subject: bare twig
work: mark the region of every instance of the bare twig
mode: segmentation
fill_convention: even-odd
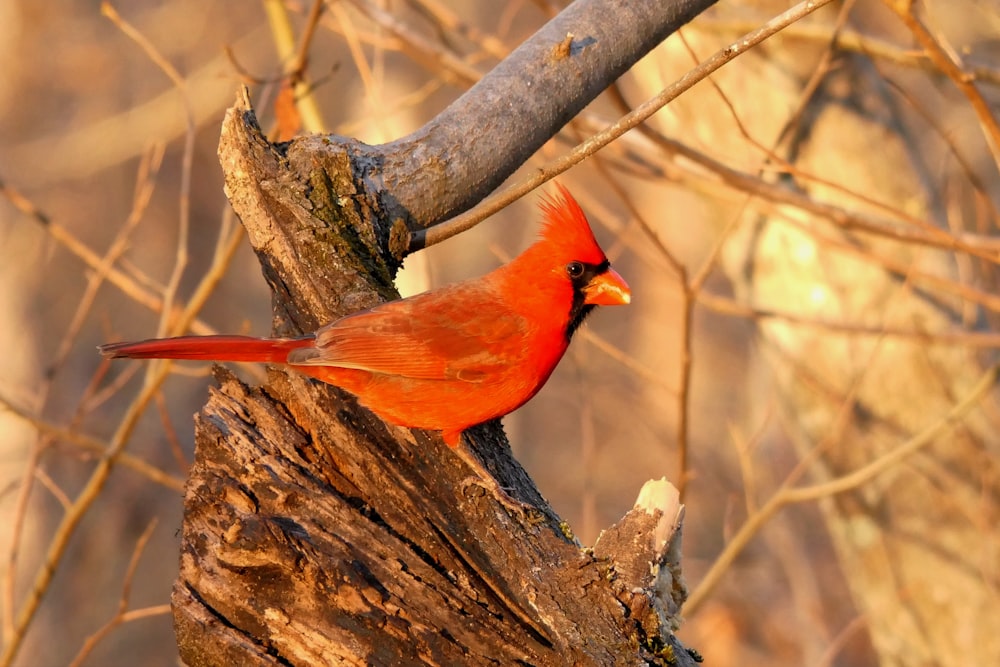
[[[105,253],[100,263],[87,279],[87,286],[60,344],[51,362],[50,374],[61,365],[72,348],[72,344],[85,322],[99,289],[105,282],[110,269],[126,251],[133,231],[141,221],[155,189],[155,180],[162,161],[165,148],[163,143],[154,146],[144,157],[140,165],[133,205],[128,217],[123,225],[119,228],[113,241]]]
[[[379,85],[375,75],[364,54],[351,18],[341,3],[335,3],[331,8],[331,12],[338,23],[342,28],[342,34],[346,42],[363,87],[365,91],[366,103],[372,113],[366,117],[374,120],[381,136],[379,141],[386,141],[390,139],[382,122],[382,111],[385,107],[382,97],[382,86]]]
[[[134,301],[155,313],[163,313],[165,305],[161,296],[148,288],[143,286],[120,269],[107,265],[102,256],[95,252],[68,229],[55,222],[32,202],[11,186],[0,181],[0,193],[10,201],[15,207],[40,225],[52,239],[80,260],[89,268],[100,274],[104,274],[107,282],[113,285]],[[191,331],[201,335],[208,335],[219,332],[202,320],[196,319],[191,324]],[[232,242],[238,242],[242,237],[241,227],[232,238]],[[176,316],[175,311],[170,317]]]
[[[171,605],[165,604],[134,611],[130,616],[128,605],[132,584],[139,560],[157,524],[157,520],[153,518],[137,540],[123,582],[122,591],[116,613],[107,623],[86,639],[75,657],[70,663],[70,667],[79,667],[100,641],[121,624],[140,618],[169,613]]]
[[[850,620],[827,645],[825,650],[816,663],[816,667],[831,667],[836,664],[839,653],[851,639],[868,625],[868,617],[864,614],[859,614]]]
[[[135,199],[128,219],[105,254],[99,261],[87,282],[87,286],[60,344],[47,369],[44,382],[39,386],[37,404],[45,405],[57,372],[72,348],[72,344],[84,322],[98,291],[115,260],[124,252],[129,235],[141,219],[152,192],[153,179],[149,176],[156,173],[162,157],[162,148],[150,152],[140,165]],[[22,476],[14,511],[2,582],[3,638],[6,644],[14,635],[14,589],[24,524],[34,480],[40,480],[66,507],[69,503],[62,492],[39,466],[41,452],[51,444],[51,437],[40,430],[42,436],[32,448]],[[19,209],[43,225],[51,233],[53,226],[49,218],[42,213],[26,198],[8,188],[6,194]],[[78,414],[85,411],[82,402]],[[26,418],[33,419],[25,413]]]
[[[286,3],[281,0],[263,0],[274,43],[280,60],[284,65],[284,75],[288,77],[294,94],[295,104],[302,119],[305,131],[316,133],[326,132],[325,123],[305,71],[308,63],[308,56],[317,25],[323,12],[324,4],[323,0],[313,0],[303,33],[297,44]]]
[[[162,392],[156,395],[155,399],[159,413],[165,436],[169,444],[172,453],[179,469],[186,474],[190,466],[185,457],[176,431],[170,418],[166,400]]]
[[[470,64],[447,48],[429,40],[388,12],[372,3],[355,0],[351,3],[378,26],[398,38],[401,50],[415,61],[431,69],[445,82],[463,88],[469,88],[481,78],[481,73]]]
[[[685,606],[686,613],[693,614],[714,588],[741,552],[776,513],[788,505],[813,501],[855,489],[865,484],[961,424],[966,415],[973,410],[995,385],[1000,367],[994,366],[988,369],[968,394],[946,414],[915,435],[864,466],[836,479],[813,485],[798,487],[787,486],[787,481],[757,512],[749,516],[705,574],[702,580],[689,596]]]
[[[34,475],[44,488],[46,488],[59,503],[62,507],[64,511],[69,509],[72,503],[68,496],[48,474],[41,466],[34,469]]]
[[[897,211],[892,212],[900,215],[899,219],[888,219],[849,209],[815,199],[804,193],[732,168],[715,159],[677,141],[664,136],[646,125],[640,125],[638,129],[668,152],[680,155],[712,173],[728,185],[740,191],[757,195],[761,199],[777,204],[786,204],[826,219],[847,230],[861,231],[907,243],[966,253],[995,263],[1000,261],[1000,245],[995,240],[982,235],[964,234],[958,237],[927,222]],[[853,197],[885,209],[884,205],[852,192]],[[823,181],[817,178],[816,182],[822,182],[836,189],[843,190],[842,186]],[[796,175],[802,175],[801,171],[796,170]]]
[[[478,206],[443,223],[411,234],[410,248],[415,249],[439,243],[474,226],[519,198],[593,154],[629,130],[639,125],[671,101],[713,72],[751,48],[762,42],[782,29],[827,4],[831,0],[811,0],[796,5],[759,28],[719,51],[698,67],[691,70],[679,80],[639,106],[633,111],[580,144],[569,153],[551,162],[533,175],[485,200]]]
[[[509,54],[509,50],[499,38],[493,35],[481,32],[448,7],[437,0],[408,0],[410,4],[436,23],[442,35],[456,34],[476,44],[481,50],[497,60],[501,60]]]
[[[912,0],[886,0],[886,4],[897,14],[922,47],[927,56],[953,83],[967,98],[978,119],[995,161],[1000,167],[1000,125],[989,104],[977,87],[973,76],[965,70],[954,50],[940,41],[932,33],[914,13]]]
[[[923,51],[905,47],[853,30],[836,30],[822,24],[803,22],[790,27],[783,31],[783,37],[790,40],[805,40],[819,42],[827,42],[836,36],[836,47],[840,50],[863,54],[872,58],[899,65],[934,72],[940,71]],[[760,24],[759,21],[718,19],[707,17],[698,23],[697,30],[704,31],[729,31],[739,33],[745,32]],[[966,67],[974,80],[1000,86],[1000,69],[986,65]]]
[[[144,386],[130,404],[117,430],[110,440],[89,479],[56,529],[27,597],[15,618],[13,633],[0,654],[0,667],[8,667],[16,656],[44,595],[48,590],[57,567],[62,560],[70,540],[83,518],[100,495],[112,470],[119,460],[140,417],[168,375],[171,366],[169,362],[147,364]],[[242,228],[236,228],[229,240],[220,239],[220,251],[215,254],[212,265],[200,281],[187,305],[173,321],[173,327],[167,334],[186,331],[228,268],[235,250],[242,238]]]
[[[169,315],[188,260],[188,243],[190,224],[190,194],[196,124],[193,107],[184,77],[175,68],[143,34],[121,17],[108,0],[102,0],[101,13],[108,18],[126,35],[142,48],[150,60],[159,67],[178,89],[184,108],[186,128],[181,170],[181,182],[179,198],[180,209],[178,223],[178,236],[174,266],[164,292],[164,308],[158,330],[162,336],[169,326]]]
[[[687,267],[670,250],[620,186],[605,169],[601,160],[597,158],[596,163],[599,169],[604,172],[607,182],[625,204],[633,218],[671,269],[677,275],[682,294],[682,307],[677,325],[681,331],[681,344],[678,388],[670,393],[675,394],[677,402],[677,425],[676,430],[677,472],[675,480],[680,502],[684,503],[690,474],[689,465],[690,383],[693,358],[692,348],[693,342],[693,317],[697,287],[689,283]]]
[[[1000,348],[1000,334],[991,332],[956,330],[926,331],[893,327],[874,327],[831,320],[810,318],[792,313],[747,306],[734,300],[703,290],[698,296],[700,304],[719,314],[756,320],[776,319],[788,324],[804,326],[834,332],[840,332],[850,335],[871,337],[882,336],[914,339],[928,344],[941,345],[957,345],[975,348]]]
[[[9,667],[17,653],[44,595],[48,590],[57,567],[61,561],[71,538],[83,517],[99,496],[117,460],[128,442],[131,433],[147,404],[168,374],[169,366],[165,364],[150,364],[144,387],[132,402],[123,420],[93,472],[71,507],[65,514],[52,537],[30,590],[16,617],[14,625],[14,633],[0,654],[0,666]]]

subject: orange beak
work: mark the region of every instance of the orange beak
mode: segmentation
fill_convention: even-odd
[[[631,293],[629,286],[619,274],[609,267],[606,272],[596,276],[583,288],[584,298],[584,303],[591,305],[624,305],[630,303]]]

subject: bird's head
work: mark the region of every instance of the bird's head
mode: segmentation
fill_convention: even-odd
[[[630,303],[631,291],[625,280],[611,268],[609,261],[595,239],[587,219],[579,205],[566,189],[555,183],[557,192],[544,198],[540,205],[543,217],[542,237],[522,257],[534,264],[532,272],[537,278],[535,288],[568,308],[565,332],[567,340],[597,305],[622,305]]]

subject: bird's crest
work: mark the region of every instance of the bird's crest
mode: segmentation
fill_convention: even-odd
[[[558,183],[554,183],[557,193],[544,195],[539,205],[543,216],[543,223],[541,231],[541,239],[547,246],[558,249],[559,253],[569,259],[596,264],[603,262],[605,257],[596,240],[586,217],[579,205],[566,188]]]

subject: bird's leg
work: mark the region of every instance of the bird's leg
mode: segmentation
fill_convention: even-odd
[[[477,457],[463,442],[454,448],[455,453],[475,472],[477,476],[471,476],[462,481],[463,490],[471,485],[479,486],[491,493],[499,503],[524,519],[531,512],[537,512],[537,508],[529,504],[518,501],[509,495]]]

